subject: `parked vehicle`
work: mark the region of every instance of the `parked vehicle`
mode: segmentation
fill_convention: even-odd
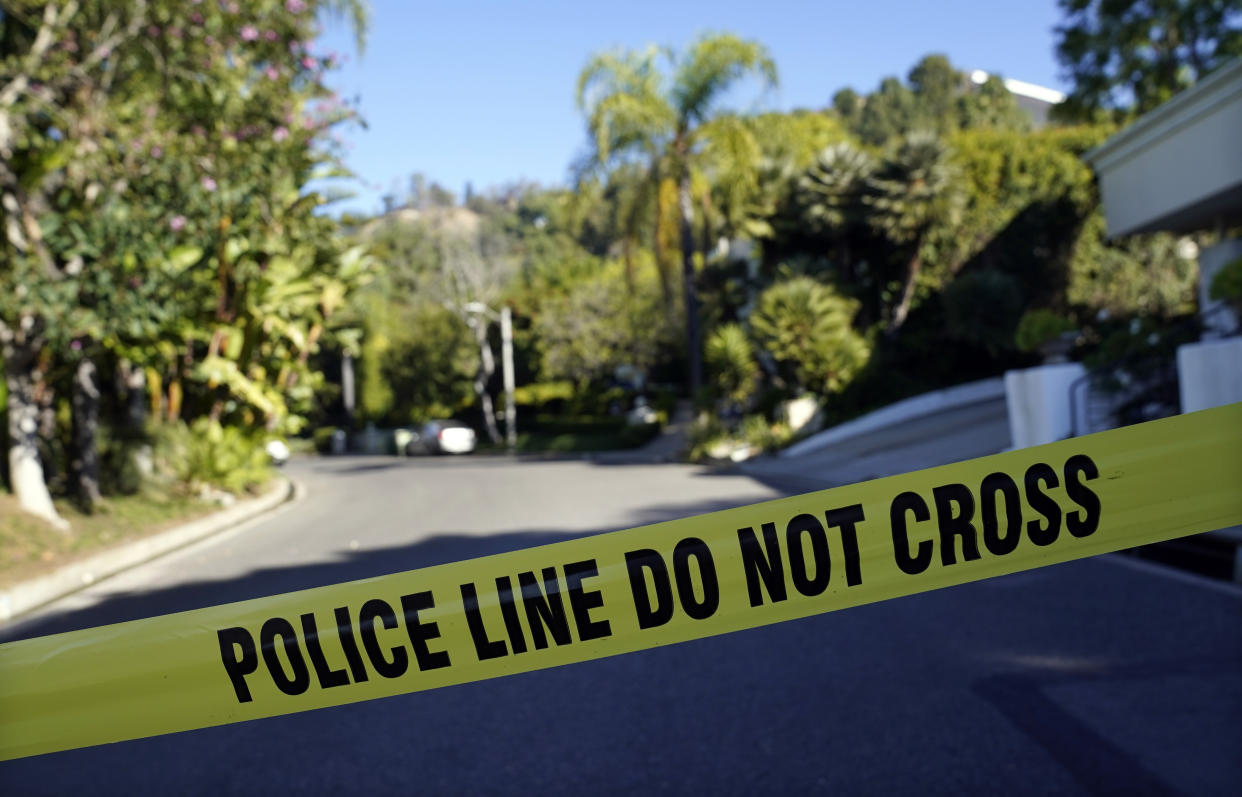
[[[463,454],[472,452],[476,445],[476,435],[473,429],[463,423],[453,420],[432,420],[423,425],[406,445],[405,450],[406,455],[427,454]]]

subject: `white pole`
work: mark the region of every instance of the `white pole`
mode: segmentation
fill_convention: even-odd
[[[507,446],[512,450],[516,445],[516,411],[514,393],[515,389],[512,338],[512,316],[510,307],[506,306],[501,309],[502,355],[503,376],[505,393],[505,402],[506,438]]]

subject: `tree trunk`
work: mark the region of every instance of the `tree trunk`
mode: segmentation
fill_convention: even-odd
[[[97,447],[97,436],[99,417],[100,393],[97,382],[97,370],[90,357],[83,357],[79,363],[73,381],[72,405],[74,453],[73,473],[77,483],[78,495],[87,511],[93,512],[101,500]]]
[[[147,418],[147,408],[145,397],[146,376],[142,369],[134,366],[128,360],[122,360],[119,365],[117,374],[118,390],[122,397],[124,406],[123,427],[127,433],[135,437],[141,436]]]
[[[901,299],[894,311],[887,328],[886,333],[889,338],[895,338],[899,329],[904,323],[907,317],[912,299],[915,285],[921,266],[921,257],[920,250],[916,247],[914,254],[909,262]]]
[[[487,325],[483,323],[476,317],[472,317],[469,324],[475,333],[477,343],[480,350],[480,366],[476,374],[474,385],[481,402],[487,432],[492,444],[499,445],[501,441],[499,430],[496,423],[493,403],[487,388],[495,369],[495,359],[488,340]]]
[[[681,220],[680,224],[687,339],[687,348],[689,368],[688,379],[688,388],[692,399],[696,396],[701,386],[702,376],[700,333],[695,268],[694,270],[693,205],[688,171],[679,178],[678,192]]]
[[[46,485],[38,450],[39,407],[35,395],[38,378],[35,367],[40,342],[32,329],[11,330],[5,326],[4,364],[8,395],[7,401],[8,417],[10,484],[22,510],[46,520],[58,530],[65,531],[69,526],[57,513]],[[22,322],[30,321],[30,317],[23,317]]]

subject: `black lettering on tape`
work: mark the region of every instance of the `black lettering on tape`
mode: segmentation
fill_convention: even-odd
[[[1064,466],[1065,486],[1068,497],[1082,507],[1082,513],[1075,511],[1068,513],[1065,517],[1066,529],[1076,538],[1088,537],[1098,529],[1101,516],[1101,503],[1098,495],[1084,484],[1082,480],[1093,480],[1099,478],[1098,468],[1090,458],[1082,453],[1070,457]]]
[[[975,529],[971,522],[974,514],[974,500],[969,488],[959,482],[935,487],[933,493],[939,533],[942,564],[948,566],[956,563],[956,544],[953,538],[961,538],[963,560],[976,560],[980,558]]]
[[[503,576],[496,579],[497,590],[501,612],[511,648],[514,655],[527,652],[527,645],[514,598],[511,579],[507,576]]]
[[[828,526],[840,528],[845,561],[847,586],[856,586],[862,583],[861,567],[856,525],[866,520],[861,504],[855,504],[850,506],[829,510],[824,514]]]
[[[560,594],[559,578],[554,567],[547,567],[542,570],[544,587],[542,591],[532,571],[519,573],[519,583],[523,602],[535,649],[544,649],[548,647],[547,633],[551,635],[558,646],[569,644],[572,640],[569,623]]]
[[[368,681],[368,674],[357,645],[349,612],[347,607],[339,607],[334,610],[334,615],[337,625],[337,632],[354,683],[360,683]]]
[[[753,608],[763,605],[763,595],[761,590],[765,590],[770,601],[779,602],[788,599],[778,536],[775,523],[761,523],[761,530],[764,540],[762,549],[752,527],[739,528],[737,532],[750,603]]]
[[[980,521],[985,549],[995,556],[1002,556],[1013,552],[1018,546],[1022,532],[1023,515],[1020,491],[1015,481],[1004,472],[995,472],[984,478],[980,490]],[[999,496],[1003,496],[1005,512],[1004,534],[1001,528],[997,501]]]
[[[359,627],[364,649],[373,667],[378,674],[386,678],[399,678],[408,670],[408,653],[402,645],[389,648],[393,659],[386,658],[378,640],[375,623],[378,619],[385,629],[394,629],[399,625],[394,611],[388,603],[380,599],[372,599],[364,603],[359,613]]]
[[[1042,485],[1056,488],[1059,484],[1056,472],[1048,464],[1036,463],[1028,468],[1025,474],[1025,486],[1027,503],[1047,520],[1046,527],[1038,519],[1029,521],[1027,525],[1027,533],[1032,542],[1041,546],[1046,546],[1055,542],[1060,530],[1062,511],[1058,503],[1045,492]]]
[[[916,553],[910,554],[910,542],[906,522],[906,513],[912,513],[916,521],[923,522],[930,520],[930,511],[925,501],[915,492],[907,491],[898,495],[893,501],[890,508],[890,523],[896,564],[905,574],[914,575],[922,573],[930,566],[933,555],[933,544],[931,540],[919,541]]]
[[[420,611],[434,609],[434,599],[430,590],[416,593],[404,595],[400,599],[408,636],[415,654],[415,659],[420,671],[426,671],[450,666],[451,660],[448,651],[431,651],[428,642],[441,636],[437,622],[422,620],[419,616]]]
[[[710,549],[704,541],[698,538],[690,537],[678,542],[673,551],[673,566],[679,600],[686,614],[693,619],[699,620],[708,618],[715,613],[719,606],[720,595],[718,579]],[[704,594],[700,602],[696,597],[689,562],[692,558],[695,562]]]
[[[304,638],[309,656],[321,688],[331,688],[349,684],[349,679],[344,668],[333,670],[328,663],[319,641],[319,634],[313,613],[303,613],[300,618]]]
[[[473,583],[459,585],[468,626],[476,651],[477,656],[480,661],[507,656],[507,646],[503,640],[490,640],[479,607],[476,589]]]
[[[230,679],[239,703],[251,702],[253,700],[244,676],[254,673],[258,667],[258,657],[254,640],[250,633],[243,627],[233,627],[217,631],[222,663]]]
[[[667,566],[662,556],[654,549],[641,549],[625,553],[625,560],[639,629],[645,629],[664,625],[672,619],[674,607],[671,582]],[[646,571],[651,573],[651,582],[655,591],[654,604],[647,583]]]
[[[283,693],[293,696],[303,694],[309,688],[310,676],[298,642],[297,633],[289,621],[279,616],[265,621],[260,630],[260,647],[264,661],[275,684]],[[290,665],[291,674],[286,674],[276,648],[276,638],[282,639],[284,649]]]
[[[803,513],[795,516],[788,521],[786,529],[786,544],[790,566],[791,579],[795,588],[804,596],[812,597],[821,594],[828,588],[831,572],[830,559],[825,528],[815,516]],[[804,533],[809,538],[812,552],[812,564],[807,563],[802,538]]]
[[[564,565],[564,569],[571,608],[581,642],[611,636],[610,623],[606,620],[591,621],[590,610],[604,605],[601,591],[587,591],[583,589],[582,581],[598,576],[598,570],[594,559]]]

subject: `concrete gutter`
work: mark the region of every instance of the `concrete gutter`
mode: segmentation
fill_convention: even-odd
[[[818,433],[780,452],[779,457],[795,457],[813,453],[836,443],[907,421],[974,404],[1004,398],[1005,394],[1004,377],[996,377],[930,392],[901,401]]]
[[[294,497],[295,491],[294,483],[281,475],[274,486],[262,495],[241,501],[228,508],[205,517],[104,551],[64,566],[49,574],[31,579],[0,590],[0,626],[30,611],[116,574],[233,527],[271,510]]]

